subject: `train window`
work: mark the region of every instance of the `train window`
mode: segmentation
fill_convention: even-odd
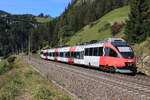
[[[43,51],[41,51],[40,54],[43,54]]]
[[[109,54],[110,48],[106,47],[104,47],[104,56],[109,56]]]
[[[51,56],[51,53],[49,51],[48,55]]]
[[[73,58],[79,59],[83,59],[84,55],[84,54],[83,50],[82,52],[74,52],[73,54]]]
[[[103,56],[103,47],[99,47],[98,50],[98,56]]]
[[[98,48],[93,48],[93,56],[98,56]]]
[[[79,59],[80,59],[80,52],[77,52],[76,54],[76,58]]]
[[[60,57],[63,57],[63,52],[61,52],[60,55]]]
[[[48,56],[48,53],[44,53],[44,56]]]
[[[58,57],[58,52],[56,52],[56,57]]]
[[[81,56],[79,55],[82,53],[78,52],[77,53],[77,59],[80,59]]]
[[[77,52],[74,52],[74,58],[77,58]]]
[[[74,58],[74,52],[70,52],[70,57],[73,58]]]
[[[70,54],[68,51],[66,54],[67,59],[68,57],[69,59]]]
[[[63,57],[63,52],[60,52],[60,57]]]
[[[57,51],[56,56],[59,57],[59,53]]]
[[[114,57],[118,57],[117,53],[112,49],[110,48],[109,56]]]
[[[46,53],[43,53],[44,56],[46,56]]]
[[[89,48],[86,48],[85,51],[85,56],[88,56],[89,54]]]
[[[94,48],[90,48],[89,51],[89,56],[93,56],[93,54]]]
[[[53,51],[52,56],[55,57],[55,53]]]

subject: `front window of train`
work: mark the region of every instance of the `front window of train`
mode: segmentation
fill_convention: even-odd
[[[113,46],[114,45],[124,58],[130,59],[134,58],[134,53],[131,47],[125,42],[112,42]]]

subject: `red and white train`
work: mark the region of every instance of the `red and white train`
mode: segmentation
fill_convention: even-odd
[[[41,50],[41,57],[42,59],[58,61],[70,63],[76,64],[89,66],[92,67],[96,67],[106,71],[113,72],[127,73],[131,73],[135,74],[137,70],[136,69],[136,59],[134,55],[134,53],[132,49],[125,40],[124,40],[120,38],[109,38],[102,41],[100,41],[93,43],[89,43],[81,45],[68,47],[62,47],[50,49],[47,49]]]

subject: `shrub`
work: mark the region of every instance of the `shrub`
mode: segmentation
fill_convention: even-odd
[[[14,62],[16,58],[15,56],[11,56],[7,58],[7,61],[10,63],[14,63]]]
[[[115,22],[111,27],[111,31],[112,35],[115,35],[120,32],[124,25],[124,22],[120,21],[122,22]]]
[[[92,28],[95,24],[94,23],[90,23],[90,28]]]
[[[0,75],[1,75],[6,72],[12,69],[13,69],[14,65],[14,62],[16,58],[15,56],[11,56],[7,58],[7,62],[6,60],[2,66],[0,66]]]
[[[9,65],[9,64],[5,62],[5,64],[4,65],[0,67],[0,75],[1,75],[6,72],[12,69],[13,67]]]

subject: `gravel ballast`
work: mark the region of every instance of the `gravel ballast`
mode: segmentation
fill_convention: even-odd
[[[144,86],[140,84],[135,84],[135,82],[130,82],[120,79],[108,76],[99,71],[91,69],[88,69],[80,67],[73,67],[72,65],[64,64],[57,62],[47,61],[30,57],[24,57],[22,58],[35,68],[46,77],[50,80],[52,80],[66,89],[70,92],[78,97],[78,99],[85,100],[150,100],[150,94],[149,96],[150,90],[149,92],[150,87],[150,83],[146,83],[146,86]],[[149,82],[150,82],[150,80],[146,81]],[[112,73],[111,76],[113,76]],[[134,88],[131,87],[133,86]]]

